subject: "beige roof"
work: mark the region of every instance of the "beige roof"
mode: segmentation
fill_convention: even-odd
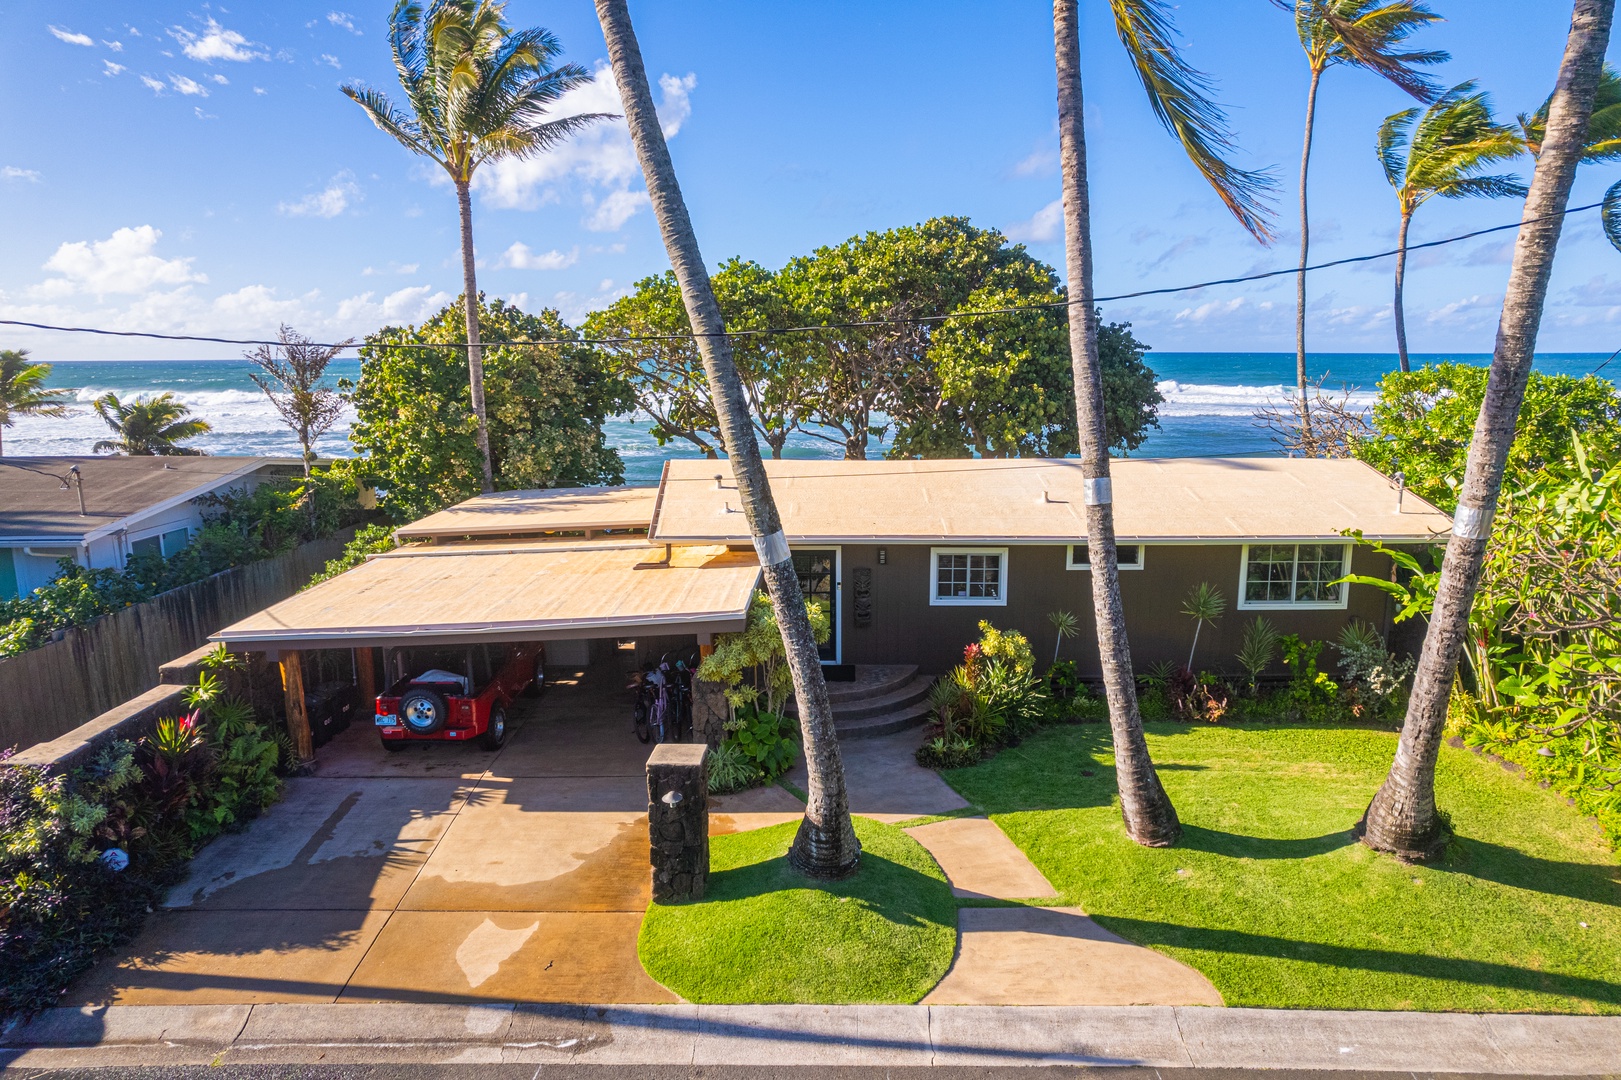
[[[657,630],[670,633],[714,633],[741,630],[759,571],[754,554],[717,547],[675,548],[664,565],[665,549],[641,543],[551,542],[507,544],[442,545],[384,555],[217,632],[211,639],[249,650],[476,641],[501,641],[618,636]]]
[[[657,487],[598,487],[511,491],[481,495],[398,529],[396,535],[405,538],[450,538],[466,536],[534,534],[539,532],[618,528],[646,528],[651,520],[658,492]]]
[[[78,539],[111,532],[127,519],[184,502],[263,469],[288,472],[296,459],[232,456],[90,456],[34,457],[0,456],[0,539]],[[63,485],[73,467],[79,468],[86,513],[79,514],[78,491]]]
[[[773,460],[765,464],[787,538],[798,543],[875,540],[1045,542],[1084,539],[1086,532],[1081,465],[1074,459],[873,461]],[[1421,540],[1451,528],[1448,517],[1409,492],[1398,511],[1395,482],[1355,459],[1237,458],[1124,459],[1111,462],[1117,535],[1123,539],[1161,542],[1336,538],[1344,530],[1361,529],[1369,539]],[[657,542],[746,542],[749,535],[734,481],[726,464],[700,460],[669,461],[661,502],[650,536]]]

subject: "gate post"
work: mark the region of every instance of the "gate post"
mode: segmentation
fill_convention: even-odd
[[[709,863],[707,784],[707,745],[703,743],[676,744],[666,742],[655,747],[646,764],[653,900],[664,902],[701,899],[706,888]]]

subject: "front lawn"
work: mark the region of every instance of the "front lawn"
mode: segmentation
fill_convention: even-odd
[[[1108,929],[1188,963],[1210,978],[1230,1006],[1621,1013],[1621,870],[1600,832],[1559,797],[1470,752],[1443,747],[1437,778],[1439,803],[1450,815],[1458,838],[1438,865],[1406,866],[1353,841],[1350,831],[1384,776],[1395,748],[1396,735],[1379,730],[1249,724],[1207,725],[1148,724],[1148,744],[1184,825],[1184,839],[1173,849],[1145,849],[1126,839],[1114,798],[1115,780],[1107,725],[1053,727],[979,765],[943,773],[949,784],[990,814],[1063,895],[1056,903],[1081,905]]]
[[[643,966],[653,978],[690,1001],[700,1003],[912,1003],[940,981],[955,952],[957,906],[942,871],[923,847],[896,827],[856,817],[855,828],[863,847],[860,871],[847,881],[812,883],[787,865],[786,854],[799,823],[712,837],[709,888],[702,902],[651,905],[641,928],[638,949]]]

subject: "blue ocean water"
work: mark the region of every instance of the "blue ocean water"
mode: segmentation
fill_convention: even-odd
[[[124,395],[172,392],[215,429],[194,444],[213,454],[293,455],[297,444],[248,375],[253,366],[243,360],[184,361],[81,361],[56,363],[50,381],[54,386],[75,388],[83,409],[68,419],[22,418],[4,434],[6,454],[85,454],[108,432],[87,405],[95,396],[110,390]],[[1160,408],[1160,425],[1137,452],[1138,456],[1238,455],[1275,453],[1278,449],[1252,418],[1257,407],[1283,399],[1294,382],[1294,353],[1258,352],[1209,353],[1149,352],[1148,357],[1166,401]],[[622,453],[629,483],[654,483],[666,458],[701,456],[698,450],[675,444],[661,447],[650,437],[646,420],[627,415],[608,422],[607,439]],[[1324,377],[1328,387],[1349,387],[1352,402],[1371,402],[1379,378],[1396,367],[1394,353],[1327,353],[1310,356],[1311,375]],[[1537,369],[1550,373],[1583,375],[1603,364],[1606,353],[1539,355]],[[787,446],[788,457],[840,457],[842,449],[820,439],[799,435]],[[323,455],[349,455],[347,434],[352,415],[346,414],[318,446]],[[1415,354],[1414,364],[1446,360],[1480,364],[1490,361],[1486,354]],[[333,377],[358,377],[359,360],[342,359],[330,368]]]

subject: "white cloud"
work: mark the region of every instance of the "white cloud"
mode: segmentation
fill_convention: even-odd
[[[533,209],[544,204],[576,198],[591,210],[586,227],[605,232],[619,227],[647,203],[645,194],[631,189],[640,187],[640,171],[624,119],[598,121],[546,153],[526,160],[504,160],[485,167],[476,174],[475,185],[484,200],[496,208]],[[611,70],[606,63],[597,64],[592,82],[572,90],[559,100],[554,115],[620,114],[622,106]],[[681,77],[665,74],[658,79],[662,98],[658,108],[661,125],[667,138],[674,137],[690,117],[696,77],[691,73]]]
[[[1246,297],[1241,296],[1226,300],[1212,300],[1196,306],[1181,309],[1174,316],[1175,322],[1196,324],[1219,323],[1252,312],[1270,312],[1275,304],[1269,300],[1253,302]]]
[[[205,76],[212,81],[220,85],[228,85],[229,81],[227,77],[222,74],[216,73]]]
[[[170,35],[180,44],[185,55],[191,59],[206,62],[220,60],[243,62],[269,58],[262,47],[250,41],[236,31],[227,29],[210,16],[204,31],[200,34],[175,26],[169,30]]]
[[[335,175],[324,190],[310,194],[294,202],[283,202],[278,204],[278,210],[287,216],[333,218],[344,212],[353,200],[360,196],[360,188],[355,182],[353,174],[346,170]]]
[[[380,270],[371,266],[365,267],[361,272],[362,276],[376,276],[387,273],[406,275],[414,274],[420,269],[420,263],[399,264],[391,262],[386,270]]]
[[[450,293],[425,285],[406,287],[389,294],[377,302],[374,292],[368,292],[340,301],[333,319],[336,324],[351,326],[358,325],[372,329],[385,324],[416,323],[440,310],[454,298]]]
[[[561,291],[554,294],[552,304],[568,323],[578,325],[589,312],[602,309],[617,300],[631,294],[630,287],[617,287],[612,279],[605,279],[600,282],[594,295],[587,296],[571,291]]]
[[[208,89],[189,77],[171,74],[169,78],[170,85],[182,95],[208,97]]]
[[[8,165],[0,168],[0,179],[11,180],[21,180],[36,183],[40,181],[42,175],[37,171]]]
[[[217,114],[206,113],[202,107],[198,106],[194,108],[194,113],[199,120],[203,120],[218,119]]]
[[[567,268],[577,262],[579,255],[578,246],[566,253],[555,250],[540,253],[536,253],[522,242],[515,242],[505,251],[496,265],[500,268],[535,270],[557,270]]]
[[[1040,243],[1051,242],[1061,238],[1063,234],[1063,210],[1062,199],[1051,202],[1039,210],[1029,219],[1009,225],[1004,231],[1011,240],[1024,243]]]
[[[253,94],[261,96],[265,95],[269,92],[261,87],[255,86],[253,89]]]
[[[333,11],[326,16],[327,21],[332,25],[339,27],[357,35],[362,33],[355,25],[353,18],[349,13]]]
[[[145,75],[141,75],[141,82],[155,93],[161,95],[167,90],[167,85],[160,80]]]
[[[1059,157],[1052,147],[1040,147],[1014,165],[1012,172],[1018,176],[1029,176],[1047,173],[1057,167]]]
[[[110,51],[117,52],[122,52],[124,47],[121,41],[113,40],[107,40],[103,39],[102,44],[107,47]]]
[[[115,76],[126,70],[125,66],[104,59],[104,74],[110,77]]]
[[[601,200],[593,212],[584,222],[585,227],[591,231],[602,232],[616,231],[642,208],[650,205],[650,199],[645,190],[622,190],[611,193]]]
[[[53,25],[48,25],[48,31],[60,41],[71,44],[90,47],[94,47],[94,41],[89,35],[78,33]]]
[[[163,233],[149,224],[133,228],[119,228],[106,240],[63,243],[44,265],[44,269],[61,276],[47,279],[31,289],[32,294],[46,299],[77,294],[139,294],[160,286],[176,286],[206,281],[206,276],[193,272],[190,257],[162,258],[154,250]]]
[[[337,57],[331,54],[324,53],[319,56],[320,62],[324,63],[336,69],[341,69],[341,63]]]

